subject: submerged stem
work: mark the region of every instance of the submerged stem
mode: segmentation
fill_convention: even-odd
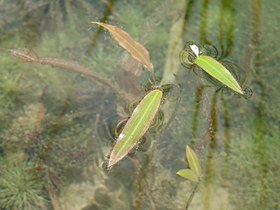
[[[134,97],[133,95],[127,93],[120,89],[120,87],[116,84],[112,82],[112,81],[100,75],[99,74],[88,69],[79,64],[67,60],[55,58],[50,58],[46,57],[44,58],[39,58],[37,62],[35,62],[41,64],[46,65],[50,65],[50,66],[62,68],[68,70],[79,73],[86,76],[91,77],[103,84],[109,87],[119,95],[123,98],[127,100],[127,101],[131,101]]]
[[[190,205],[197,190],[199,183],[200,182],[197,182],[192,192],[187,201],[187,203],[185,209],[185,210],[189,210],[188,209]]]
[[[74,72],[79,73],[82,75],[93,78],[103,84],[109,87],[110,88],[124,99],[129,102],[135,99],[135,95],[129,94],[123,91],[118,85],[114,83],[110,80],[100,75],[96,72],[94,72],[79,64],[72,61],[56,58],[43,57],[39,57],[35,52],[31,50],[21,49],[1,49],[9,52],[13,55],[17,57],[22,61],[26,62],[52,66],[68,70]]]

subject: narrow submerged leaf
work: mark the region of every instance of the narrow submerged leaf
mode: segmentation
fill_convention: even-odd
[[[199,183],[199,178],[193,170],[189,169],[183,169],[179,170],[176,174],[184,178],[197,183],[198,181]]]
[[[196,64],[205,71],[219,81],[228,87],[237,92],[243,95],[244,93],[236,80],[226,67],[225,67],[220,63],[216,60],[209,56],[205,55],[198,55],[198,56],[194,61],[195,65]]]
[[[12,55],[18,58],[23,61],[28,62],[35,62],[39,60],[37,59],[39,59],[37,54],[31,49],[25,49],[27,48],[19,49],[6,49],[0,48],[0,49],[8,52]]]
[[[160,89],[155,89],[148,93],[140,102],[136,107],[133,112],[116,141],[116,143],[111,152],[110,159],[109,158],[108,168],[109,168],[118,162],[126,156],[133,147],[137,144],[140,139],[146,132],[152,123],[153,120],[158,111],[161,101],[163,93]]]
[[[154,69],[153,65],[150,60],[149,53],[143,45],[136,41],[126,32],[119,28],[115,26],[99,22],[93,22],[91,23],[97,24],[103,27],[108,30],[112,35],[115,40],[119,43],[119,45],[129,52],[134,58],[140,62],[153,74],[154,70],[152,69]]]
[[[186,146],[186,154],[189,165],[191,170],[194,171],[194,172],[199,178],[201,175],[201,168],[200,163],[195,152],[188,146]]]

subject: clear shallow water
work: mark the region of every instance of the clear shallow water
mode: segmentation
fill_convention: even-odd
[[[103,167],[114,141],[114,132],[117,122],[124,117],[121,110],[126,104],[108,87],[91,78],[57,68],[21,62],[5,52],[1,52],[0,93],[0,146],[1,150],[0,187],[0,204],[3,209],[24,209],[13,200],[18,188],[35,193],[28,194],[30,207],[25,203],[25,209],[56,209],[79,210],[106,209],[184,209],[194,186],[191,182],[175,175],[179,169],[187,168],[185,157],[185,144],[197,149],[203,170],[203,177],[189,209],[279,209],[279,134],[279,79],[276,75],[278,63],[279,5],[273,1],[183,1],[140,3],[136,1],[119,1],[107,4],[97,1],[65,1],[48,1],[18,3],[2,1],[0,17],[1,37],[1,48],[31,48],[38,56],[62,58],[76,62],[118,83],[126,91],[138,94],[140,98],[144,96],[143,86],[148,83],[148,75],[144,73],[139,82],[132,79],[125,79],[124,72],[131,68],[139,68],[108,34],[88,22],[105,20],[126,30],[149,50],[156,74],[162,84],[177,83],[181,88],[181,99],[177,107],[172,94],[162,106],[165,120],[172,119],[169,126],[160,130],[151,132],[146,137],[146,141],[133,158],[126,158],[108,172]],[[191,41],[212,44],[217,48],[221,59],[229,61],[239,66],[238,73],[241,85],[251,87],[253,94],[248,100],[223,91],[215,92],[218,88],[199,74],[186,69],[180,63],[179,54],[186,42]],[[175,107],[175,116],[170,117]]]

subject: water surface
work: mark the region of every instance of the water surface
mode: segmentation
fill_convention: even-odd
[[[83,66],[118,85],[126,93],[133,94],[140,100],[145,94],[145,89],[149,84],[149,74],[142,71],[142,67],[113,40],[109,33],[90,23],[96,21],[106,22],[120,27],[145,46],[150,53],[158,84],[177,84],[180,88],[180,101],[176,100],[177,89],[171,90],[161,108],[164,118],[164,126],[150,130],[145,137],[146,141],[131,157],[126,158],[110,170],[106,169],[107,156],[114,144],[116,125],[129,116],[128,105],[136,100],[128,102],[107,85],[91,77],[46,65],[27,63],[15,58],[5,51],[1,51],[0,68],[0,208],[5,209],[52,209],[57,210],[136,209],[163,210],[186,209],[186,204],[195,184],[176,175],[176,171],[188,167],[185,157],[185,146],[190,145],[198,154],[203,170],[203,175],[189,209],[205,210],[266,209],[273,210],[280,209],[279,150],[280,146],[279,135],[280,104],[278,91],[279,81],[277,75],[280,52],[278,48],[279,34],[279,6],[274,0],[260,1],[192,0],[156,1],[143,2],[137,1],[86,1],[82,0],[44,1],[0,1],[0,47],[7,49],[29,49],[39,57],[61,58]],[[199,71],[195,72],[181,65],[179,55],[187,41],[214,46],[217,50],[216,60],[230,63],[241,86],[252,90],[253,96],[246,98],[236,95]],[[138,77],[126,73],[135,68],[142,75]]]

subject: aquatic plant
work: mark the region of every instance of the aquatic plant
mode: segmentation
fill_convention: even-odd
[[[113,37],[118,43],[121,46],[132,55],[132,56],[146,67],[150,73],[151,78],[155,81],[154,74],[154,68],[152,62],[151,64],[149,53],[144,46],[143,46],[138,42],[131,37],[128,33],[118,27],[103,23],[97,22],[93,22],[91,23],[97,24],[109,30]]]
[[[244,92],[234,77],[226,67],[224,66],[219,62],[213,58],[207,55],[204,55],[202,51],[200,50],[198,46],[192,43],[187,43],[184,50],[181,52],[180,57],[181,61],[184,66],[188,67],[194,64],[195,64],[206,72],[217,80],[236,92],[242,95],[244,94]]]
[[[94,12],[96,16],[97,14],[102,17],[102,12],[96,9],[98,7],[104,9],[104,16],[103,20],[105,21],[110,13],[113,1],[112,3],[96,2],[90,2],[82,0],[65,0],[57,1],[53,0],[47,1],[39,1],[39,2],[30,0],[24,1],[1,1],[0,6],[2,9],[3,18],[1,18],[0,23],[0,27],[6,30],[4,37],[2,34],[1,38],[10,38],[8,35],[12,36],[19,35],[30,45],[34,46],[34,45],[38,40],[38,35],[45,32],[46,28],[50,29],[61,29],[68,22],[72,23],[70,26],[77,22],[80,22],[82,18],[87,18],[88,14],[91,17]],[[82,14],[78,12],[79,10],[83,11]],[[75,24],[76,27],[81,24]]]
[[[32,150],[36,147],[40,147],[39,141],[42,129],[41,124],[44,118],[45,110],[44,106],[39,103],[35,103],[24,106],[23,110],[17,113],[10,126],[10,129],[8,129],[0,135],[0,139],[1,145],[5,153],[6,158],[15,163],[19,163],[26,160],[28,151]]]
[[[116,143],[111,153],[108,165],[109,168],[115,164],[127,155],[131,149],[137,145],[137,143],[146,132],[150,126],[154,118],[158,111],[161,101],[163,92],[159,89],[155,89],[147,94],[136,107],[133,112],[130,118],[117,138]]]
[[[118,94],[122,97],[127,100],[134,99],[133,95],[127,93],[120,89],[120,87],[116,84],[103,76],[102,76],[96,72],[94,72],[72,61],[62,59],[45,57],[40,57],[38,54],[31,50],[27,49],[1,49],[10,53],[24,62],[41,64],[42,65],[48,65],[64,69],[78,73],[85,76],[93,78],[103,84],[109,87]]]
[[[272,126],[268,126],[265,128],[266,134],[260,132],[255,130],[254,125],[259,123],[259,116],[255,116],[255,118],[248,120],[245,125],[246,131],[251,131],[248,133],[242,132],[239,134],[234,136],[228,155],[228,160],[226,163],[222,163],[227,170],[224,179],[231,180],[229,189],[231,202],[237,209],[242,206],[246,209],[250,209],[254,210],[261,209],[280,209],[279,199],[280,179],[278,175],[280,171],[279,166],[278,168],[280,155],[279,150],[280,145],[279,138],[279,129]],[[255,133],[252,135],[249,133]]]
[[[185,210],[186,209],[188,209],[196,191],[202,175],[200,163],[196,154],[189,146],[186,146],[186,155],[189,166],[189,168],[187,169],[182,169],[177,172],[178,175],[195,183],[196,184],[191,194],[188,199]]]
[[[177,174],[182,177],[189,180],[194,182],[197,183],[200,181],[200,178],[202,174],[201,169],[200,163],[196,154],[189,146],[186,146],[186,155],[189,165],[189,169],[183,169],[178,171]]]
[[[0,175],[0,207],[4,209],[19,210],[19,209],[24,210],[36,210],[43,207],[46,201],[44,197],[43,188],[43,183],[42,174],[37,173],[34,164],[29,162],[26,162],[19,165],[9,164],[1,166]]]
[[[156,89],[147,94],[135,109],[130,119],[125,125],[116,142],[117,142],[114,148],[113,148],[109,162],[109,167],[113,165],[129,153],[129,152],[149,128],[158,110],[162,97],[162,90]],[[73,71],[93,78],[110,87],[114,90],[121,96],[127,100],[129,100],[133,97],[122,91],[119,86],[97,74],[73,62],[54,58],[41,58],[35,53],[33,51],[17,49],[10,49],[6,50],[23,61],[28,62],[55,66]],[[113,37],[118,43],[121,46],[145,67],[150,72],[150,76],[153,84],[155,81],[153,65],[150,60],[149,53],[140,43],[136,41],[126,32],[115,26],[99,22],[91,22],[101,26],[110,31]],[[223,66],[213,59],[208,56],[200,55],[201,53],[196,45],[193,44],[187,47],[191,48],[190,56],[195,56],[193,62],[195,63],[215,78],[241,94],[243,93],[239,85],[231,74]],[[148,114],[142,118],[143,113]],[[154,106],[150,106],[154,104]],[[134,135],[138,133],[138,135]]]
[[[141,138],[146,132],[152,124],[155,117],[158,112],[161,101],[163,96],[163,92],[160,87],[156,86],[155,83],[154,68],[151,62],[148,50],[138,42],[133,39],[129,34],[118,27],[103,23],[97,22],[93,22],[93,23],[101,26],[110,31],[113,37],[118,43],[122,47],[128,52],[137,60],[149,71],[152,85],[155,89],[149,92],[140,102],[136,107],[133,112],[130,118],[126,123],[120,134],[118,136],[116,143],[111,152],[108,167],[109,168],[125,157],[129,152],[133,148],[136,146]],[[162,88],[168,89],[170,85],[162,85]],[[135,71],[133,68],[129,71]]]
[[[28,92],[29,87],[30,89],[31,83],[32,82],[28,82],[24,81],[24,73],[15,68],[13,68],[6,71],[1,71],[0,74],[0,99],[1,101],[5,101],[5,104],[1,104],[1,105],[6,107],[7,108],[12,109],[23,103],[24,99],[24,97]]]
[[[119,44],[127,51],[149,71],[153,86],[153,89],[143,97],[139,104],[135,107],[134,112],[129,119],[118,136],[116,143],[111,152],[111,156],[109,162],[109,168],[118,162],[131,152],[132,148],[136,147],[142,137],[152,125],[156,115],[159,111],[159,107],[163,98],[163,91],[155,83],[153,65],[150,60],[148,51],[139,43],[134,41],[129,34],[114,26],[99,22],[94,23],[108,29]],[[125,102],[130,102],[140,96],[132,94],[129,94],[112,81],[99,75],[92,71],[72,61],[54,58],[41,57],[29,50],[11,49],[6,50],[26,62],[53,66],[79,73],[88,77],[91,77],[109,87],[121,97]],[[59,128],[65,128],[65,130],[69,130],[68,126],[62,125],[54,126],[50,130],[54,131],[56,136],[45,136],[46,141],[42,153],[39,153],[45,162],[50,161],[54,168],[59,168],[74,157],[78,160],[83,158],[85,153],[78,148],[73,150],[75,144],[79,145],[78,140],[74,140],[70,137],[65,137],[65,141],[58,134]],[[212,65],[223,72],[220,80],[242,95],[243,93],[239,85],[233,77],[228,77],[224,68],[218,61],[210,59],[210,57],[204,57],[204,55],[200,55],[195,59],[194,63],[204,69],[209,70],[213,77],[217,79],[218,76],[213,72]],[[199,162],[194,152],[187,146],[187,157],[190,168],[178,171],[178,174],[198,184],[201,176],[201,171]],[[78,132],[83,133],[83,129],[77,129],[74,126],[73,133]],[[140,166],[140,160],[136,165],[134,161],[138,173]],[[49,157],[55,152],[60,153],[53,155],[53,159],[60,159],[58,160],[53,160]],[[71,144],[64,143],[71,138]],[[192,46],[193,53],[195,53],[195,46]],[[72,134],[72,132],[65,132],[65,135]],[[62,154],[67,158],[59,157]],[[95,125],[101,121],[96,120]],[[147,176],[145,171],[143,177]],[[133,72],[134,68],[129,70]],[[138,191],[141,193],[142,188]],[[233,86],[229,85],[233,82]],[[70,121],[74,118],[70,117]],[[66,102],[66,108],[68,102]],[[66,119],[62,117],[60,119]]]

